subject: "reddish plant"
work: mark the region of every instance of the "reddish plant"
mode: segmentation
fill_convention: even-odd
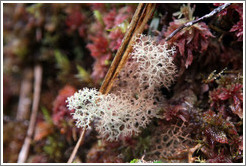
[[[241,3],[233,3],[233,4],[224,10],[219,13],[218,16],[220,17],[227,16],[232,20],[234,20],[234,16],[235,17],[233,13],[236,12],[238,14],[239,18],[239,20],[235,23],[234,24],[230,30],[230,32],[235,32],[236,37],[237,35],[238,41],[243,41],[243,4]],[[219,6],[223,5],[223,3],[214,3],[214,6]]]
[[[53,113],[52,118],[55,125],[59,125],[59,122],[67,118],[72,118],[70,114],[70,111],[68,110],[66,105],[67,105],[65,101],[66,101],[67,97],[69,97],[73,95],[76,91],[77,90],[73,87],[69,85],[67,85],[62,89],[60,90],[58,95],[55,100],[53,106]],[[72,112],[74,111],[73,109]]]
[[[115,8],[113,8],[108,14],[107,13],[103,19],[104,22],[106,26],[106,29],[110,29],[113,28],[114,24],[115,26],[114,22],[116,15],[117,17],[117,12]]]
[[[104,55],[108,53],[108,42],[106,38],[101,34],[100,34],[96,36],[89,36],[89,37],[93,42],[94,43],[87,44],[87,48],[91,51],[91,55],[95,58],[99,58],[104,56]]]
[[[78,30],[80,36],[83,37],[85,36],[86,24],[85,25],[86,18],[81,12],[77,10],[78,11],[74,11],[67,16],[66,21],[66,25],[68,26],[69,30],[69,31],[74,32],[72,31]]]
[[[69,111],[67,107],[67,102],[66,104],[67,97],[69,97],[73,95],[76,91],[77,90],[73,87],[69,85],[66,85],[64,88],[59,91],[59,93],[54,102],[53,107],[52,119],[55,126],[57,126],[62,134],[66,134],[68,140],[74,132],[75,128],[73,128],[73,123],[74,121],[71,115],[72,112],[74,112],[74,110]]]
[[[209,43],[209,38],[213,36],[209,30],[207,25],[203,22],[201,22],[187,28],[185,28],[178,33],[169,40],[169,44],[177,46],[178,53],[182,58],[182,64],[187,68],[191,65],[195,53],[202,53],[206,51]],[[168,28],[164,35],[164,36],[168,36],[175,30],[184,24],[185,23],[194,20],[193,13],[195,8],[191,8],[189,4],[188,6],[182,6],[180,12],[175,13],[180,17],[184,14],[184,18],[179,19],[174,19],[174,21],[170,23]]]
[[[214,107],[219,110],[223,110],[223,104],[225,104],[225,101],[232,101],[229,103],[231,103],[230,107],[232,112],[237,115],[241,118],[243,117],[243,98],[242,89],[243,85],[241,84],[231,84],[231,85],[225,88],[226,87],[220,87],[216,89],[211,92],[210,93],[211,105],[209,106]]]
[[[232,163],[232,161],[229,155],[225,154],[224,150],[221,151],[223,152],[221,152],[214,157],[215,158],[209,159],[206,161],[209,163]]]
[[[206,139],[209,145],[214,149],[216,143],[225,144],[229,144],[233,147],[237,147],[238,149],[238,144],[232,144],[230,143],[234,142],[236,141],[233,139],[238,139],[239,137],[237,130],[234,124],[231,122],[223,118],[221,114],[220,113],[216,114],[216,113],[210,110],[203,114],[204,126],[203,130],[206,137]]]
[[[92,10],[97,10],[101,12],[105,11],[106,9],[106,4],[104,3],[89,3],[88,5],[90,6]]]
[[[100,35],[99,35],[95,37],[94,36],[90,36],[90,37],[93,42],[94,43],[87,44],[87,48],[91,51],[91,54],[95,60],[94,64],[93,65],[93,70],[92,77],[97,83],[102,77],[103,79],[108,69],[109,63],[108,65],[108,61],[112,58],[112,55],[108,48],[108,41],[104,36]]]
[[[243,4],[238,4],[234,5],[235,12],[236,11],[237,11],[239,15],[239,21],[235,24],[233,26],[230,30],[230,32],[235,32],[236,36],[238,37],[238,41],[243,41]]]
[[[111,9],[105,7],[105,5],[103,9],[102,3],[97,5],[92,5],[92,9],[94,9],[94,13],[96,18],[96,22],[94,22],[91,26],[93,30],[89,30],[89,39],[93,42],[86,45],[89,50],[90,50],[91,54],[95,59],[95,62],[93,66],[93,70],[92,77],[95,81],[95,82],[99,82],[105,75],[109,66],[113,56],[116,52],[120,46],[128,25],[132,17],[134,9],[132,6],[124,6],[117,9],[113,4]]]

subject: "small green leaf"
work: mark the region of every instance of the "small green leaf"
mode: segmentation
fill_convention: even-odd
[[[76,76],[80,81],[89,82],[91,81],[90,75],[84,68],[79,65],[75,66],[77,67],[78,73]]]
[[[53,122],[48,110],[44,107],[41,108],[45,121],[46,121],[50,123],[54,123]]]
[[[27,6],[27,10],[26,8],[27,12],[29,12],[29,13],[34,15],[35,18],[39,18],[41,14],[40,13],[39,8],[43,6],[43,4],[41,3],[36,3],[38,4],[34,4],[28,7]]]
[[[111,61],[109,60],[105,60],[105,65],[110,65],[111,63]]]
[[[107,29],[107,31],[111,32],[112,31],[116,31],[114,30],[120,29],[122,33],[125,33],[127,30],[129,26],[129,22],[126,20],[124,21],[120,24],[117,25],[111,29]]]
[[[68,73],[68,72],[70,69],[70,64],[68,59],[66,55],[64,54],[59,50],[55,50],[54,52],[57,64],[57,66],[63,71],[61,72],[67,73]]]
[[[93,12],[96,19],[104,26],[104,22],[101,14],[100,11],[96,10],[93,11]]]
[[[129,162],[131,163],[137,163],[139,159],[134,159]]]
[[[157,161],[153,161],[153,163],[162,163],[162,161],[158,160]]]

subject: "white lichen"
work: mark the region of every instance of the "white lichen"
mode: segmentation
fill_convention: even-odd
[[[133,47],[133,51],[128,61],[125,66],[119,74],[118,78],[115,82],[110,94],[104,95],[99,92],[95,89],[91,89],[85,88],[79,91],[67,99],[69,110],[75,110],[73,117],[76,121],[76,127],[91,128],[91,122],[95,122],[94,124],[101,137],[111,141],[127,136],[138,135],[141,131],[144,128],[148,125],[153,117],[159,117],[159,110],[165,103],[165,99],[158,89],[162,86],[169,87],[174,80],[176,72],[176,68],[172,61],[173,61],[172,54],[174,54],[174,48],[168,50],[167,45],[155,44],[154,39],[148,36],[141,35],[136,38],[135,44]]]
[[[103,97],[100,92],[99,92],[95,89],[82,88],[84,89],[82,90],[80,90],[70,97],[68,97],[66,102],[68,103],[67,106],[69,110],[75,110],[75,112],[73,113],[71,113],[76,121],[76,126],[79,128],[91,128],[90,124],[91,124],[92,121],[99,118],[100,110],[99,111],[100,106],[100,102],[103,98]]]
[[[135,39],[135,45],[133,46],[133,50],[134,50],[131,54],[132,59],[138,64],[135,74],[139,75],[140,83],[143,85],[149,85],[149,87],[153,88],[158,86],[165,86],[167,89],[174,81],[174,80],[176,72],[176,67],[173,62],[173,56],[175,52],[175,46],[170,49],[166,48],[168,47],[167,43],[163,44],[157,44],[154,39],[154,38],[150,36],[140,35]]]

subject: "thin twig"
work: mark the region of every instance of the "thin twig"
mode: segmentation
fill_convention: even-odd
[[[202,17],[192,21],[186,23],[181,26],[172,32],[165,40],[167,41],[169,40],[180,31],[184,28],[189,27],[197,23],[206,19],[215,15],[223,10],[227,7],[231,5],[231,3],[225,3],[224,5],[220,6],[212,11],[208,14],[207,14]]]
[[[122,43],[116,54],[116,55],[106,75],[99,91],[103,94],[107,94],[110,90],[112,86],[114,80],[125,63],[128,57],[129,52],[131,51],[133,42],[134,40],[134,36],[141,33],[144,29],[144,27],[151,16],[153,11],[154,11],[155,5],[156,4],[144,4],[140,3],[137,8],[132,19],[128,29],[122,41]],[[83,136],[86,131],[84,128],[77,143],[68,161],[68,163],[74,162],[73,161],[73,160],[78,150],[80,144],[81,145],[83,141]]]
[[[26,160],[28,156],[30,146],[32,138],[34,132],[35,124],[37,116],[39,103],[40,97],[41,88],[42,78],[42,68],[40,65],[36,65],[38,66],[35,66],[34,71],[35,80],[34,81],[34,89],[33,100],[32,111],[29,126],[27,131],[27,135],[24,141],[24,143],[18,157],[18,163],[22,163],[26,162]]]
[[[79,147],[81,144],[85,134],[86,129],[83,129],[83,130],[77,143],[76,144],[75,148],[74,148],[72,153],[67,163],[72,163],[77,152]]]

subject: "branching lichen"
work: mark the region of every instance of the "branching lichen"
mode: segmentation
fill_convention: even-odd
[[[112,91],[110,94],[104,95],[99,92],[95,89],[90,89],[86,88],[80,90],[67,100],[69,110],[75,109],[75,113],[73,113],[73,118],[76,119],[76,127],[91,128],[91,122],[95,122],[95,129],[99,132],[101,137],[111,141],[117,140],[128,136],[137,135],[142,131],[140,130],[147,126],[153,117],[159,117],[158,113],[165,100],[164,99],[158,89],[162,86],[169,87],[174,80],[174,77],[176,72],[176,68],[172,61],[173,60],[171,55],[174,54],[174,48],[168,50],[166,44],[155,44],[154,39],[148,36],[140,35],[135,39],[135,44],[133,47],[133,51],[129,60],[119,75],[119,77],[116,81]]]

